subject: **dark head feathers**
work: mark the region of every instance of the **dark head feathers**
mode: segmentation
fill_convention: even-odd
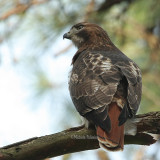
[[[109,45],[113,45],[113,44],[110,39],[106,31],[104,31],[101,27],[96,24],[86,22],[82,22],[74,25],[72,27],[68,33],[64,34],[64,38],[70,39],[78,48],[85,47],[91,47],[91,49],[94,45],[94,47],[98,46],[101,47],[105,47]]]

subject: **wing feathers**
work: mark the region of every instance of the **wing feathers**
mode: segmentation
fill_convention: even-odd
[[[116,66],[119,67],[122,73],[126,78],[128,83],[128,93],[127,97],[128,103],[129,106],[128,106],[131,110],[133,115],[137,112],[141,99],[142,89],[142,85],[141,72],[139,68],[135,63],[130,60],[129,62],[125,64],[123,63],[117,63]]]
[[[128,106],[132,112],[132,114],[135,114],[139,106],[141,98],[141,73],[137,65],[129,59],[125,57],[120,56],[121,59],[116,61],[113,58],[113,63],[112,60],[113,57],[106,57],[108,56],[103,54],[96,52],[98,53],[94,53],[87,51],[81,54],[75,62],[73,67],[69,85],[70,89],[70,93],[73,101],[77,109],[81,115],[87,115],[87,117],[91,117],[90,112],[97,116],[98,114],[102,115],[97,119],[107,118],[107,113],[104,115],[99,109],[105,106],[105,110],[108,110],[108,106],[112,101],[113,97],[121,92],[126,92],[126,94],[120,94],[119,96],[125,95],[128,97],[123,97],[123,99],[126,99]],[[123,124],[126,119],[126,110],[123,111],[120,117],[120,124]],[[122,85],[119,89],[118,87],[123,80],[125,76],[126,79],[125,84]],[[126,85],[125,88],[123,85]],[[109,122],[109,118],[107,121]]]

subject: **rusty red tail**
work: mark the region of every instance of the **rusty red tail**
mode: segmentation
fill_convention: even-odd
[[[119,123],[118,118],[120,114],[122,109],[116,104],[118,103],[111,103],[109,107],[108,115],[109,115],[111,122],[111,129],[109,133],[108,133],[98,126],[97,127],[97,132],[98,140],[100,144],[100,146],[108,150],[114,151],[123,150],[124,144],[124,124],[120,126],[118,125]]]

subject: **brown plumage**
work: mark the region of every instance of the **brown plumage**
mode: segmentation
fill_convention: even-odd
[[[100,145],[105,148],[112,151],[123,150],[124,140],[124,124],[128,118],[133,117],[136,113],[140,104],[142,83],[141,80],[141,74],[140,70],[136,64],[119,50],[111,41],[108,36],[106,32],[100,27],[98,25],[85,22],[79,23],[73,26],[68,33],[67,33],[62,37],[72,40],[72,41],[78,49],[72,60],[73,67],[70,78],[69,85],[70,94],[73,102],[78,112],[89,121],[90,124],[95,124],[97,131],[97,135]]]

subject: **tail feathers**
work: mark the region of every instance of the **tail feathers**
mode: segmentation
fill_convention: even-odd
[[[98,126],[97,127],[97,132],[98,140],[100,144],[100,146],[108,150],[114,151],[123,150],[124,144],[124,125],[119,126],[119,122],[118,118],[121,112],[121,108],[115,103],[111,103],[110,107],[109,108],[108,114],[110,118],[111,122],[111,129],[109,133],[108,133]]]

